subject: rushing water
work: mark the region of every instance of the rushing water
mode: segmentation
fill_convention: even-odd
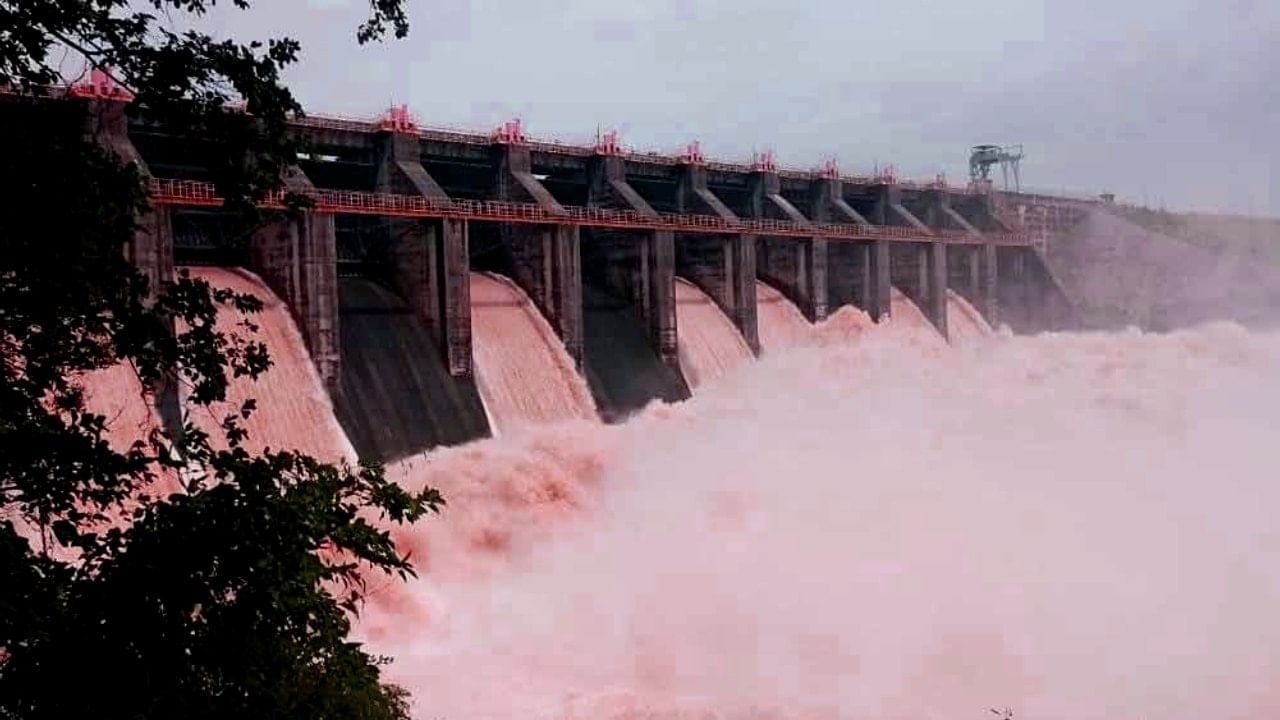
[[[210,285],[252,294],[264,303],[263,311],[249,319],[259,328],[254,339],[267,345],[272,361],[272,367],[256,382],[243,378],[229,382],[227,402],[208,407],[187,406],[192,420],[215,440],[221,437],[220,423],[227,414],[236,412],[246,399],[257,399],[257,410],[243,423],[249,434],[244,446],[252,453],[268,447],[275,450],[299,450],[324,459],[354,458],[355,454],[334,415],[333,406],[309,357],[302,337],[286,305],[256,276],[245,270],[228,268],[194,267],[188,269],[193,277],[206,280]],[[219,331],[244,335],[244,315],[224,306],[219,309],[217,323]]]
[[[841,308],[788,350],[766,341],[766,356],[726,372],[685,404],[656,404],[620,427],[574,419],[407,459],[389,469],[405,485],[433,484],[450,500],[443,515],[394,534],[422,571],[412,583],[380,582],[357,627],[373,651],[394,656],[388,676],[414,692],[416,718],[496,719],[589,718],[977,718],[1007,706],[1020,718],[1201,720],[1208,717],[1266,720],[1280,716],[1280,529],[1273,520],[1280,489],[1275,482],[1274,429],[1280,422],[1280,339],[1223,323],[1170,334],[987,334],[955,297],[949,305],[953,344],[946,346],[905,298],[895,293],[893,323],[877,326],[855,308]],[[270,446],[306,441],[314,431],[338,449],[320,401],[309,410],[250,427]],[[253,389],[265,408],[307,397],[316,386],[312,375],[285,372]],[[302,346],[286,313],[260,317],[274,356]],[[257,282],[237,272],[223,282]]]
[[[473,272],[470,277],[476,383],[496,435],[532,425],[575,419],[596,419],[596,409],[588,387],[554,331],[524,292],[512,281],[499,275]]]
[[[695,390],[706,383],[720,377],[752,358],[752,353],[739,331],[710,298],[692,283],[681,278],[676,279],[676,305],[680,364],[686,381]]]
[[[86,411],[102,415],[106,420],[104,437],[113,449],[119,452],[125,452],[138,440],[145,440],[151,432],[160,427],[160,418],[153,405],[153,398],[146,392],[137,374],[131,366],[119,364],[87,373],[82,380]]]
[[[949,339],[952,344],[967,344],[981,341],[992,333],[992,328],[977,310],[964,298],[953,290],[948,290],[947,305],[947,320]]]
[[[773,717],[977,718],[1006,705],[1022,718],[1274,718],[1280,710],[1280,637],[1280,533],[1272,517],[1280,492],[1274,481],[1274,426],[1280,419],[1280,340],[1221,325],[1173,334],[996,336],[980,347],[947,348],[916,329],[893,325],[859,333],[851,342],[779,353],[738,369],[686,404],[656,407],[624,426],[561,425],[512,441],[488,441],[435,454],[396,469],[408,484],[437,483],[453,501],[445,516],[399,536],[429,563],[423,581],[381,589],[360,626],[375,650],[396,656],[389,674],[415,692],[419,718]]]
[[[762,353],[767,354],[805,343],[811,334],[811,325],[797,307],[778,290],[757,279],[756,286],[758,335]]]

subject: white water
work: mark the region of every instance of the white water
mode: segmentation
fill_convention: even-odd
[[[676,303],[678,335],[678,352],[682,372],[690,387],[696,389],[720,377],[753,358],[751,351],[741,334],[710,297],[692,283],[682,278],[676,278]]]
[[[992,329],[986,319],[964,298],[959,293],[949,289],[947,293],[947,323],[949,340],[954,345],[968,344],[981,342],[992,333]]]
[[[784,349],[807,343],[812,333],[812,326],[798,308],[778,290],[758,279],[756,285],[758,333],[762,354],[778,352]]]
[[[476,383],[495,433],[502,434],[533,425],[576,419],[597,419],[596,408],[585,379],[581,376],[557,335],[526,294],[512,280],[496,274],[472,272],[470,279]]]
[[[309,357],[305,343],[286,305],[253,273],[239,268],[193,267],[187,269],[194,278],[205,280],[212,286],[251,294],[264,303],[262,312],[247,318],[260,330],[249,336],[241,324],[247,319],[230,307],[219,306],[217,328],[228,335],[237,334],[266,344],[273,365],[255,382],[246,378],[234,379],[229,383],[226,402],[206,407],[187,405],[192,422],[207,432],[216,445],[223,436],[219,426],[226,415],[237,412],[244,400],[257,399],[257,408],[242,425],[249,432],[244,444],[248,452],[259,452],[268,448],[275,450],[297,450],[327,461],[354,460],[356,455],[334,414],[332,403]]]
[[[844,308],[813,330],[816,342],[745,364],[685,404],[653,407],[623,427],[572,421],[414,458],[390,469],[408,485],[432,482],[451,501],[443,516],[395,534],[423,575],[409,585],[382,582],[358,627],[374,651],[396,657],[388,676],[413,691],[417,718],[973,718],[1007,705],[1021,718],[1271,719],[1280,716],[1280,558],[1274,428],[1280,425],[1280,338],[1220,325],[1164,336],[1133,333],[1013,337],[1003,334],[948,348],[897,300],[894,323],[874,327],[856,310]],[[281,444],[268,423],[262,441]],[[270,392],[296,394],[286,381]]]
[[[724,717],[979,718],[991,707],[1012,707],[1019,718],[1272,718],[1280,716],[1280,529],[1274,519],[1280,488],[1275,482],[1274,428],[1280,423],[1280,337],[1250,335],[1233,326],[1215,326],[1169,336],[1132,334],[995,337],[981,347],[950,349],[897,321],[843,345],[797,349],[746,365],[681,407],[657,407],[622,427],[571,425],[450,450],[392,471],[442,486],[452,503],[444,517],[398,536],[428,562],[423,581],[381,591],[361,624],[376,651],[397,656],[389,675],[414,691],[419,718]]]

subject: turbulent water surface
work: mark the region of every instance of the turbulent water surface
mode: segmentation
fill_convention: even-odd
[[[1007,706],[1024,718],[1273,718],[1280,712],[1280,626],[1272,611],[1280,597],[1280,536],[1272,515],[1280,494],[1274,481],[1273,430],[1280,418],[1280,340],[1223,324],[1169,335],[1118,334],[993,337],[980,344],[949,348],[912,323],[897,323],[845,333],[844,341],[781,352],[739,368],[686,404],[654,407],[622,427],[563,424],[511,441],[486,441],[409,461],[393,470],[409,484],[435,483],[452,501],[444,517],[398,535],[428,566],[421,582],[380,588],[360,627],[374,649],[396,656],[389,675],[415,692],[419,718],[764,717],[964,718]]]
[[[573,418],[401,460],[389,472],[408,486],[437,485],[450,501],[443,515],[394,534],[419,565],[420,577],[408,584],[379,581],[357,630],[373,651],[395,657],[387,675],[413,692],[416,718],[498,719],[589,718],[978,718],[1008,706],[1022,719],[1280,718],[1280,528],[1276,526],[1275,429],[1280,423],[1280,338],[1221,323],[1159,336],[1134,332],[1019,337],[989,332],[966,304],[950,302],[953,343],[945,344],[907,300],[895,293],[893,322],[878,326],[854,308],[841,308],[818,325],[791,323],[791,341],[765,340],[765,357],[727,369],[686,403],[652,405],[621,426]],[[314,392],[314,376],[289,369],[288,347],[302,347],[285,313],[275,313],[269,344],[286,365],[266,391],[266,408],[282,397],[306,404],[306,414],[252,426],[264,444],[317,443],[332,456],[350,452]],[[133,427],[147,421],[105,392],[96,394]],[[509,395],[547,392],[537,381],[505,382]],[[219,277],[220,282],[257,282],[248,276]]]

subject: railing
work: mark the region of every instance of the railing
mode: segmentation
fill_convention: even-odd
[[[388,217],[450,218],[472,220],[536,224],[568,224],[592,227],[639,230],[664,230],[687,233],[746,234],[858,241],[884,240],[914,242],[943,242],[961,244],[989,243],[1003,245],[1029,245],[1028,236],[1015,233],[991,233],[978,238],[963,232],[936,230],[929,233],[910,228],[832,224],[802,224],[779,220],[759,219],[730,220],[714,216],[661,213],[651,216],[627,210],[565,206],[559,211],[529,203],[465,200],[443,200],[409,195],[316,189],[303,194],[311,199],[317,211],[336,214],[374,215]],[[153,178],[150,184],[151,198],[158,204],[186,206],[219,207],[223,204],[213,185],[203,182]],[[278,191],[268,195],[261,204],[269,209],[284,209],[286,192]]]

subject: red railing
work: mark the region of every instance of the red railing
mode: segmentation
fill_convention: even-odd
[[[466,200],[441,200],[409,195],[317,189],[306,193],[318,212],[393,217],[450,218],[485,221],[536,224],[568,224],[592,227],[638,230],[667,230],[686,233],[748,234],[860,241],[881,240],[970,244],[978,242],[1006,245],[1028,245],[1031,241],[1024,235],[1009,233],[989,233],[978,239],[963,232],[938,230],[928,233],[911,228],[833,224],[802,224],[779,220],[759,219],[730,220],[714,216],[661,213],[650,216],[627,210],[565,206],[559,211],[528,203]],[[153,178],[150,185],[152,200],[158,204],[186,206],[220,207],[223,203],[212,184],[200,182]],[[285,207],[285,195],[282,191],[271,194],[261,203],[265,208],[281,209]]]

